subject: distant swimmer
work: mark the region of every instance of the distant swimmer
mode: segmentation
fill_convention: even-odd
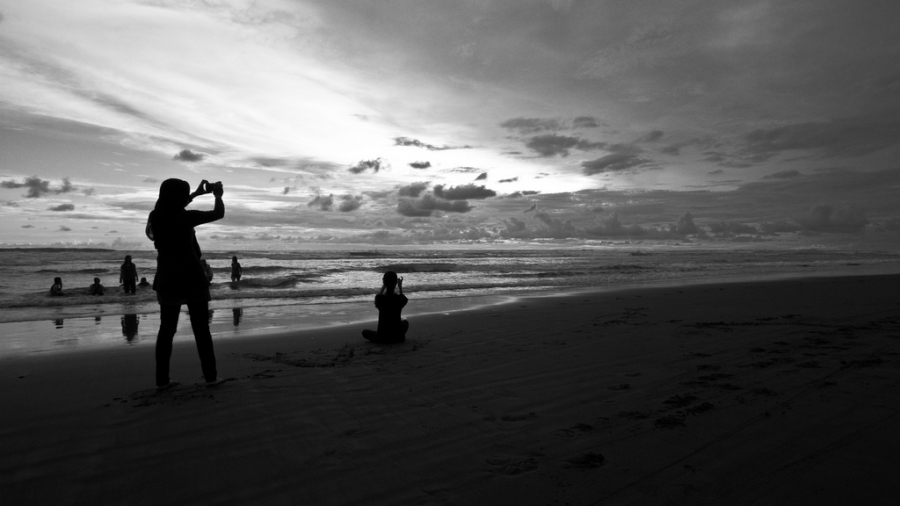
[[[138,276],[135,265],[132,261],[132,257],[128,255],[124,258],[124,262],[121,266],[119,283],[123,285],[126,294],[136,294],[136,283]]]
[[[104,295],[104,287],[100,282],[100,278],[95,277],[94,282],[89,288],[89,294],[93,296],[100,296]]]
[[[396,343],[403,342],[409,327],[409,322],[401,317],[401,313],[408,301],[407,297],[403,294],[402,284],[403,278],[399,278],[395,272],[389,271],[383,275],[383,285],[379,294],[375,296],[375,305],[379,312],[377,331],[363,330],[362,334],[365,339],[378,343]],[[395,288],[399,289],[399,293],[394,292]]]
[[[62,290],[63,286],[61,277],[55,277],[54,282],[49,291],[49,295],[54,296],[62,296],[63,294]]]
[[[209,280],[201,263],[202,252],[196,238],[194,227],[222,219],[225,214],[223,199],[224,190],[221,182],[211,184],[204,179],[193,194],[187,181],[172,178],[163,181],[160,187],[158,200],[148,218],[146,233],[158,252],[156,275],[153,285],[160,307],[160,325],[155,348],[157,389],[164,390],[174,385],[169,376],[172,344],[178,325],[179,313],[183,304],[187,305],[194,336],[206,385],[211,387],[220,384],[223,380],[217,376],[216,360],[208,320],[208,306],[210,299]],[[208,211],[190,210],[184,209],[194,198],[211,192],[215,196],[214,209]]]
[[[140,281],[141,282],[137,285],[142,288],[149,287],[150,285],[151,284],[147,281],[146,277],[141,277]]]
[[[242,274],[242,269],[237,257],[233,255],[231,266],[231,278],[232,282],[240,281]]]

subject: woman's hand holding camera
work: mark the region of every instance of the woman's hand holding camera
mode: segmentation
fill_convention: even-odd
[[[224,192],[223,185],[221,182],[218,182],[210,184],[208,182],[207,186],[208,190],[213,193],[216,198],[221,198]]]

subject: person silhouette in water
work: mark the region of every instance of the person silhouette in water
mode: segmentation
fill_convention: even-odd
[[[123,284],[124,290],[126,294],[136,294],[136,284],[138,276],[135,265],[132,261],[132,256],[127,255],[120,269],[120,284]]]
[[[383,285],[378,295],[375,296],[375,305],[379,312],[377,331],[367,330],[362,331],[363,337],[370,341],[380,343],[396,343],[403,342],[409,327],[409,322],[401,317],[401,313],[408,301],[407,297],[403,294],[402,283],[404,279],[391,270],[383,275]],[[393,291],[398,288],[399,294]]]
[[[100,282],[100,278],[95,277],[94,282],[89,288],[89,294],[93,296],[100,296],[104,295],[104,288]]]
[[[156,384],[158,389],[165,389],[173,385],[169,377],[169,363],[181,305],[187,305],[203,373],[207,386],[214,386],[224,381],[217,376],[216,362],[208,320],[208,304],[210,300],[209,282],[200,261],[201,251],[195,235],[194,227],[224,218],[223,188],[221,183],[210,184],[204,179],[193,194],[187,181],[172,178],[165,180],[161,185],[155,208],[149,216],[145,234],[152,240],[158,252],[156,276],[153,285],[160,307],[160,325],[155,349],[156,363]],[[215,200],[214,209],[210,211],[186,210],[186,206],[195,198],[206,193],[213,193]]]
[[[242,274],[242,269],[237,257],[233,255],[231,266],[231,278],[232,282],[236,282],[240,281]]]
[[[54,282],[50,289],[49,294],[52,296],[62,296],[63,294],[62,289],[63,285],[61,277],[55,277]]]

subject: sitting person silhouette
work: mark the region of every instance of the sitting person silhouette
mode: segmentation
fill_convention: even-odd
[[[62,296],[63,294],[62,289],[63,285],[61,277],[54,277],[54,283],[51,287],[49,293],[52,296]]]
[[[89,288],[89,294],[93,296],[100,296],[104,295],[104,288],[100,282],[99,278],[95,277],[94,282]]]
[[[399,278],[395,272],[389,271],[383,275],[383,285],[378,295],[375,296],[375,305],[379,312],[378,326],[376,331],[366,329],[362,331],[363,338],[378,343],[396,343],[403,342],[409,327],[409,322],[401,317],[401,313],[408,301],[407,297],[403,294],[402,284],[403,278]],[[399,289],[399,293],[394,293],[395,288]]]
[[[147,280],[146,277],[141,277],[140,283],[137,285],[140,287],[146,287],[150,286],[150,284]]]

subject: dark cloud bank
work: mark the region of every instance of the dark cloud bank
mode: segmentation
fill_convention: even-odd
[[[47,194],[56,195],[70,192],[76,189],[70,182],[68,178],[63,178],[61,187],[55,188],[51,188],[49,180],[43,180],[36,176],[26,178],[22,183],[20,183],[10,180],[0,182],[0,187],[9,189],[26,188],[25,198],[39,198]]]

